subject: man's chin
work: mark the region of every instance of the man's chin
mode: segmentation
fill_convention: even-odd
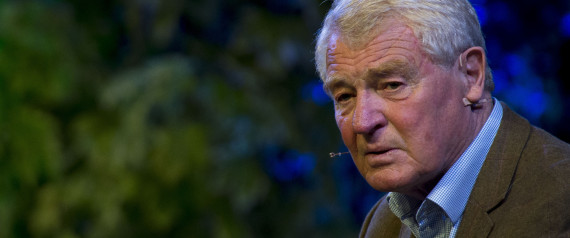
[[[391,176],[385,173],[384,174],[376,173],[366,177],[366,180],[370,186],[376,190],[383,192],[405,192],[409,187],[409,182],[405,179],[400,176],[395,175]]]

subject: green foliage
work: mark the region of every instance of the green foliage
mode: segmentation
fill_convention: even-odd
[[[316,78],[312,64],[312,38],[323,10],[318,7],[319,1],[308,3],[304,14],[272,14],[262,7],[239,1],[110,1],[2,1],[0,5],[0,237],[337,237],[354,236],[358,228],[346,208],[339,208],[330,168],[332,164],[323,155],[314,170],[302,183],[276,181],[269,172],[264,157],[265,148],[276,147],[324,155],[339,143],[330,108],[323,108],[302,97],[301,86]],[[316,206],[331,212],[324,222],[316,217]],[[218,19],[231,12],[232,26],[226,26]],[[214,39],[219,31],[226,35]]]

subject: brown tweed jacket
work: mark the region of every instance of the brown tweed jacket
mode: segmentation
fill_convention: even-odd
[[[570,146],[544,131],[531,125],[524,119],[511,110],[503,103],[503,116],[500,127],[481,170],[468,201],[456,237],[570,237]],[[362,226],[360,237],[413,237],[410,230],[393,214],[389,208],[384,196],[370,211]]]

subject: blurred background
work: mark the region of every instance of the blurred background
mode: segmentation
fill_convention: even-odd
[[[371,189],[360,176],[349,157],[330,159],[328,152],[345,151],[333,118],[332,104],[325,94],[314,68],[313,53],[315,34],[332,2],[321,0],[110,0],[92,1],[70,0],[0,0],[0,237],[355,237],[368,210],[382,194]],[[474,0],[487,41],[490,64],[494,71],[496,87],[494,95],[535,124],[566,141],[570,142],[570,84],[570,4],[567,0],[537,1],[525,0]]]

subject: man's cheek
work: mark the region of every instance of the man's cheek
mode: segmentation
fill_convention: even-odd
[[[345,133],[348,128],[347,127],[349,122],[348,122],[346,117],[341,115],[337,112],[335,112],[335,118],[337,126],[342,134],[346,134]]]

